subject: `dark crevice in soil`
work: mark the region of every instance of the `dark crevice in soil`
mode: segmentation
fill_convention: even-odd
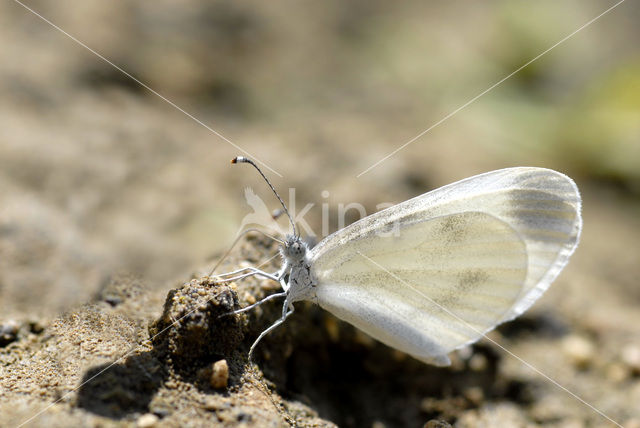
[[[163,365],[155,352],[145,352],[128,357],[121,364],[106,363],[92,368],[86,372],[82,380],[78,395],[77,406],[96,414],[114,419],[121,419],[135,413],[147,412],[149,404],[157,391],[163,383],[166,375]]]

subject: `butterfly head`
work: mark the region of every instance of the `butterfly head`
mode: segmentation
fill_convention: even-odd
[[[307,244],[297,235],[288,235],[281,250],[282,256],[292,264],[297,264],[305,260],[308,248]]]

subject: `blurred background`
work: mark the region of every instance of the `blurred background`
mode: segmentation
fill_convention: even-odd
[[[330,206],[330,230],[336,230],[338,203],[361,202],[371,213],[380,202],[394,203],[473,174],[517,164],[555,168],[575,178],[587,199],[597,187],[599,207],[585,205],[586,235],[595,227],[588,220],[594,209],[610,210],[630,223],[637,220],[640,185],[640,8],[632,2],[622,4],[365,174],[360,173],[613,5],[609,2],[499,1],[482,4],[458,1],[435,4],[415,1],[392,4],[383,1],[329,2],[152,2],[36,2],[28,3],[34,10],[270,167],[264,170],[287,200],[287,188],[296,188],[297,209],[315,203],[305,218],[314,230],[320,230],[321,202]],[[244,201],[243,187],[250,186],[274,209],[278,204],[255,172],[228,163],[241,152],[15,2],[0,5],[0,311],[52,313],[86,299],[110,273],[121,270],[140,274],[157,287],[207,261],[212,254],[229,245],[249,208]],[[634,239],[625,247],[612,242],[618,257],[637,259],[639,243]]]
[[[231,243],[244,216],[252,211],[244,201],[243,187],[251,186],[272,209],[279,206],[257,174],[248,167],[228,164],[243,149],[267,165],[265,172],[287,200],[287,188],[296,188],[296,207],[315,204],[304,219],[316,230],[321,230],[321,202],[330,206],[330,230],[337,228],[337,204],[359,202],[371,213],[380,202],[399,202],[450,182],[493,169],[522,165],[552,167],[573,177],[583,193],[585,222],[582,244],[563,275],[544,298],[541,304],[608,336],[601,348],[615,355],[625,343],[638,343],[640,282],[640,5],[629,0],[565,41],[368,172],[362,172],[615,4],[601,1],[387,2],[383,1],[269,2],[258,1],[108,2],[62,2],[29,1],[28,6],[229,140],[225,141],[15,2],[0,3],[0,314],[5,318],[51,317],[90,298],[116,272],[137,273],[150,288],[166,290],[193,271],[211,265],[215,255]]]

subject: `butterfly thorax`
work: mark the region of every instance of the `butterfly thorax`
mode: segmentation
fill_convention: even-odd
[[[311,268],[311,264],[308,258],[308,254],[309,246],[298,236],[291,235],[287,237],[284,245],[281,249],[281,253],[285,260],[285,273],[288,277],[287,281],[288,285],[288,300],[291,302],[302,300],[313,300],[315,297],[315,288],[316,282],[312,275]]]

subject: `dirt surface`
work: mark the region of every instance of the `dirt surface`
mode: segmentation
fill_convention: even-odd
[[[433,419],[462,426],[560,426],[605,425],[597,414],[515,358],[489,344],[478,344],[470,350],[454,353],[451,368],[430,367],[374,341],[311,304],[300,305],[299,312],[258,346],[254,364],[247,360],[248,347],[262,330],[278,317],[282,307],[275,301],[242,315],[220,317],[235,308],[245,306],[275,291],[272,282],[253,278],[227,284],[218,283],[214,278],[195,273],[194,278],[169,292],[163,306],[160,298],[131,277],[116,277],[90,301],[43,326],[36,323],[19,325],[13,342],[2,349],[2,424],[15,426],[43,410],[28,423],[38,426],[116,425],[209,426],[216,423],[226,426],[419,426]],[[633,423],[640,371],[637,344],[627,339],[637,333],[638,311],[579,276],[563,282],[565,289],[549,293],[548,307],[539,308],[491,333],[490,337],[537,369],[609,415],[621,414]],[[268,259],[278,250],[272,241],[252,233],[222,266],[222,271]],[[600,304],[580,313],[581,298],[571,302],[558,296],[573,294],[598,297]],[[212,382],[213,364],[225,359],[229,374],[224,386]],[[615,315],[605,307],[616,302]],[[277,258],[267,268],[277,270]],[[627,328],[619,322],[627,319]]]
[[[640,9],[633,1],[624,3],[371,170],[363,171],[611,6],[596,2],[449,2],[436,5],[423,2],[244,2],[89,2],[24,3],[192,115],[187,116],[15,2],[0,4],[0,426],[202,426],[481,427],[591,427],[640,426],[640,53],[637,46]],[[248,206],[254,193],[268,212],[279,206],[259,176],[245,165],[228,165],[244,149],[260,161],[292,211],[300,215],[299,227],[316,241],[362,214],[344,207],[357,202],[367,213],[483,171],[517,165],[557,168],[574,178],[583,194],[584,229],[580,245],[560,277],[527,313],[488,335],[503,349],[486,340],[452,355],[452,367],[434,368],[376,342],[312,304],[296,303],[296,313],[258,345],[253,363],[246,358],[251,343],[282,313],[279,300],[238,316],[221,316],[276,292],[273,283],[251,278],[223,285],[208,274],[258,205]],[[256,234],[240,241],[216,272],[260,265],[275,272],[280,264],[275,243]]]

